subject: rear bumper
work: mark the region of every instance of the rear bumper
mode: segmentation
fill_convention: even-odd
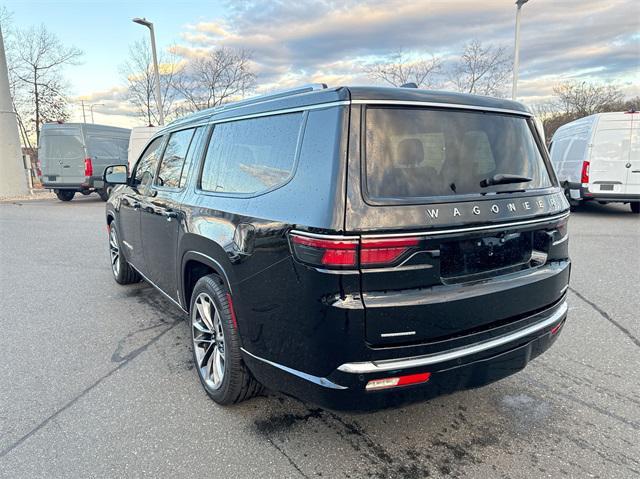
[[[332,409],[350,409],[360,410],[377,409],[426,399],[460,390],[482,386],[510,375],[524,368],[529,361],[548,349],[558,336],[558,330],[551,332],[565,321],[567,314],[567,304],[564,300],[547,310],[535,315],[526,327],[501,336],[455,349],[422,356],[402,357],[377,361],[353,362],[343,364],[326,377],[317,377],[258,357],[245,350],[243,356],[245,361],[258,380],[276,389]],[[368,380],[430,372],[430,379],[422,384],[375,391],[365,391]]]
[[[585,193],[583,197],[588,200],[591,199],[599,201],[612,202],[631,202],[640,201],[640,194],[622,194],[618,195],[612,194],[590,193]]]
[[[619,194],[606,192],[606,193],[595,192],[590,192],[587,187],[582,186],[580,183],[569,183],[568,186],[572,199],[592,200],[610,202],[627,202],[640,201],[640,194],[631,194],[621,193]]]
[[[63,190],[72,190],[76,191],[100,189],[104,187],[104,183],[101,179],[93,177],[87,177],[84,181],[80,182],[75,182],[71,183],[67,182],[53,182],[45,180],[41,176],[41,182],[44,188],[48,189]]]

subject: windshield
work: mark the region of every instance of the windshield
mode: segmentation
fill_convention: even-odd
[[[552,185],[544,162],[525,118],[486,112],[452,111],[418,108],[370,108],[366,112],[366,183],[368,196],[372,198],[402,199],[505,192],[517,190],[546,188]]]

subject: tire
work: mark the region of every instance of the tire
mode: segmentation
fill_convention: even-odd
[[[636,201],[634,202],[630,202],[630,206],[632,213],[636,214],[640,214],[640,201]]]
[[[109,249],[112,273],[116,282],[123,285],[140,282],[141,276],[129,264],[121,253],[122,250],[118,232],[114,221],[112,221],[108,228],[109,234]]]
[[[75,191],[71,190],[56,190],[55,193],[59,200],[67,202],[72,200],[75,195]]]
[[[108,201],[110,195],[110,191],[109,191],[105,188],[106,189],[97,190],[97,192],[101,200],[106,202],[107,201]]]
[[[209,397],[221,405],[228,405],[244,401],[260,393],[263,389],[246,367],[241,357],[240,338],[233,321],[226,289],[214,274],[199,279],[193,290],[190,308],[190,324],[194,365],[201,383]]]

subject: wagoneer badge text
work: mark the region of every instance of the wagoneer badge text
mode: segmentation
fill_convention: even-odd
[[[441,207],[426,208],[426,213],[427,219],[435,222],[444,217],[465,219],[469,219],[475,217],[481,217],[484,219],[492,217],[523,216],[545,213],[552,213],[561,211],[567,208],[565,196],[561,193],[555,193],[557,194],[534,197],[527,197],[520,199],[511,198],[507,200],[488,202],[487,201],[475,203],[457,203]]]

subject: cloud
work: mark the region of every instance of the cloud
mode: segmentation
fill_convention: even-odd
[[[294,4],[261,0],[241,0],[228,4],[228,16],[189,25],[181,35],[186,44],[176,47],[182,56],[195,56],[208,48],[223,46],[248,49],[252,52],[259,81],[264,89],[293,82],[323,79],[328,83],[357,81],[371,82],[361,71],[367,60],[383,57],[400,48],[421,54],[434,53],[446,59],[454,58],[469,40],[476,38],[485,43],[512,48],[515,7],[505,0],[471,1],[425,0],[421,1],[377,0],[336,2],[316,0],[298,0]],[[521,71],[522,91],[527,97],[536,98],[551,94],[551,87],[558,78],[586,77],[591,80],[611,81],[638,78],[639,38],[637,33],[640,5],[634,0],[564,0],[560,2],[549,0],[534,0],[523,7],[521,27]],[[535,84],[542,89],[535,91],[529,85]]]
[[[249,50],[253,56],[252,65],[258,76],[259,92],[320,80],[331,85],[373,83],[363,71],[367,63],[387,56],[400,48],[419,56],[435,54],[450,62],[458,56],[468,41],[478,39],[486,45],[503,46],[510,52],[513,46],[515,6],[511,0],[413,0],[298,0],[285,2],[268,0],[236,0],[227,2],[224,17],[204,17],[184,26],[179,33],[180,42],[170,47],[170,52],[185,59],[200,57],[212,48],[224,46]],[[640,35],[638,31],[640,4],[637,0],[532,0],[523,7],[521,21],[520,95],[527,102],[540,102],[550,99],[554,85],[563,80],[585,80],[620,84],[626,94],[638,94],[640,87]],[[122,112],[129,110],[126,104],[119,107]]]

